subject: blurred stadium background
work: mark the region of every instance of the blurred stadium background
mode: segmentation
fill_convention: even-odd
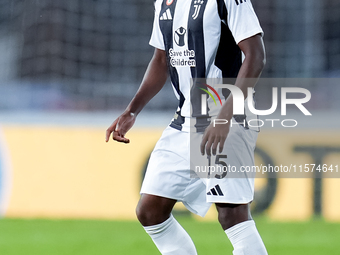
[[[132,142],[129,146],[104,143],[105,129],[126,106],[138,87],[154,49],[148,45],[153,19],[153,1],[139,0],[0,0],[0,217],[0,254],[157,254],[156,250],[135,221],[134,210],[145,164],[156,141],[174,113],[177,104],[170,83],[150,102],[139,118],[130,136]],[[269,78],[322,78],[304,86],[311,91],[312,99],[308,106],[314,118],[303,119],[300,128],[290,132],[280,129],[270,130],[264,129],[260,136],[256,155],[258,163],[291,164],[339,164],[340,138],[340,88],[338,80],[340,73],[340,2],[336,0],[300,0],[252,0],[253,4],[265,32],[264,40],[267,52],[267,64],[262,77]],[[340,247],[334,237],[339,236],[340,206],[338,199],[340,183],[336,178],[314,179],[312,175],[305,179],[287,179],[279,178],[257,179],[257,190],[253,210],[258,216],[258,226],[272,254],[338,254]],[[214,240],[200,234],[209,229],[217,231],[218,226],[211,222],[194,223],[201,220],[188,213],[179,205],[176,210],[198,244],[199,252],[224,254],[225,238],[222,234]],[[266,108],[271,102],[271,87],[258,86],[257,95],[259,108]],[[205,220],[215,220],[216,214],[212,208]]]
[[[85,0],[56,1],[40,0],[33,1],[15,0],[11,1],[0,0],[0,49],[2,56],[0,60],[1,100],[0,109],[7,110],[25,109],[46,110],[110,110],[123,109],[135,91],[143,76],[146,66],[154,51],[148,44],[152,26],[153,14],[153,1]],[[265,40],[267,51],[267,65],[262,77],[340,77],[340,29],[339,1],[333,0],[271,1],[265,0],[253,2],[265,32]],[[173,109],[173,97],[168,96],[172,89],[168,85],[162,94],[149,105],[147,109]]]

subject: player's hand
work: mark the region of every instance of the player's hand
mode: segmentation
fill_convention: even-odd
[[[211,156],[211,154],[216,155],[217,147],[219,147],[219,153],[222,153],[224,145],[224,144],[228,135],[230,127],[229,124],[221,125],[215,125],[215,128],[212,122],[205,131],[202,140],[200,148],[201,150],[201,154],[205,156],[205,152],[208,156]]]
[[[129,139],[125,137],[125,134],[130,130],[133,125],[135,121],[136,117],[135,115],[127,111],[125,111],[122,115],[118,117],[106,131],[106,142],[108,142],[110,138],[110,137],[112,133],[112,139],[118,142],[127,143],[131,142],[130,141]]]

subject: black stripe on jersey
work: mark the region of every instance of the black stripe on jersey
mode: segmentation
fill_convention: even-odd
[[[242,54],[240,49],[238,45],[237,45],[231,32],[227,25],[226,26],[222,21],[221,26],[221,34],[220,41],[215,61],[215,65],[222,71],[223,78],[236,78],[242,64]]]
[[[242,64],[242,54],[240,49],[236,43],[234,38],[227,24],[227,18],[228,12],[224,0],[217,0],[218,11],[221,21],[221,34],[220,41],[215,61],[215,65],[222,71],[223,78],[236,78]]]
[[[174,121],[169,125],[172,127],[179,130],[182,130],[182,124],[184,123],[184,119],[181,115],[181,109],[183,105],[185,100],[184,96],[180,90],[178,73],[175,67],[173,67],[169,64],[168,67],[171,80],[172,84],[174,87],[180,98],[179,101],[179,111],[177,111],[177,113],[178,117],[174,119]],[[170,48],[173,48],[173,23],[169,20],[162,21],[160,20],[159,24],[161,32],[162,32],[164,41],[165,49],[168,53]],[[161,14],[165,12],[169,9],[171,13],[172,17],[174,17],[175,9],[178,0],[174,0],[172,4],[170,5],[166,5],[167,1],[163,1],[160,13]],[[168,63],[170,63],[170,59],[168,59]]]
[[[204,35],[203,28],[203,15],[207,4],[207,0],[192,0],[190,9],[189,13],[188,26],[188,49],[196,51],[195,52],[196,67],[191,67],[191,73],[193,81],[190,94],[191,98],[192,112],[192,117],[196,117],[196,122],[195,126],[198,132],[203,132],[207,126],[209,126],[210,122],[207,115],[201,115],[201,103],[202,95],[207,93],[199,89],[200,87],[205,86],[197,81],[198,79],[206,77],[205,54]]]
[[[223,22],[227,24],[227,10],[224,0],[217,0],[218,11],[220,18]]]

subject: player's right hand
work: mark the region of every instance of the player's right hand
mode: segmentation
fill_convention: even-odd
[[[110,138],[111,134],[112,134],[112,139],[118,142],[127,143],[131,142],[130,141],[129,139],[125,137],[125,134],[130,130],[133,125],[135,121],[136,117],[133,113],[126,111],[122,114],[122,115],[118,117],[106,131],[106,142],[108,142]]]

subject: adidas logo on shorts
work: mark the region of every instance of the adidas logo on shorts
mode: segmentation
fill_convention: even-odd
[[[207,194],[207,195],[220,196],[224,196],[224,195],[219,185],[216,185],[214,188],[210,189],[210,190]]]

